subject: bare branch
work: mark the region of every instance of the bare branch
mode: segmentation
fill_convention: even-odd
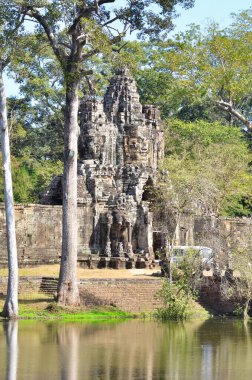
[[[23,14],[19,22],[18,21],[14,28],[11,32],[11,35],[14,35],[19,28],[23,23],[25,19],[25,14]]]
[[[89,70],[81,70],[80,72],[83,76],[87,77],[85,76],[92,75],[93,74],[93,70],[91,69]]]
[[[235,117],[240,121],[250,130],[252,130],[252,125],[250,121],[242,114],[237,110],[234,108],[232,102],[229,102],[229,103],[222,100],[218,100],[220,101],[216,101],[216,104],[220,109],[225,111],[229,113]]]
[[[80,35],[76,38],[77,41],[83,39],[83,38],[87,38],[87,34],[85,33]]]
[[[99,6],[103,5],[107,3],[113,3],[116,1],[114,0],[99,0],[98,3]]]
[[[36,20],[34,20],[30,18],[25,18],[24,21],[32,22],[36,24],[38,24],[40,23]]]
[[[7,58],[0,60],[0,72],[2,72],[5,68],[6,67],[7,67],[10,62],[10,56],[7,57]]]
[[[104,27],[118,20],[120,18],[117,16],[109,20],[105,23],[101,26]]]
[[[88,52],[89,53],[82,54],[81,59],[83,61],[98,53],[99,51],[98,49],[94,49]]]
[[[43,28],[48,38],[50,44],[56,56],[59,60],[61,63],[63,60],[66,56],[62,49],[60,49],[56,42],[54,34],[51,27],[50,26],[42,15],[36,10],[32,7],[26,7],[25,12],[25,14],[32,18],[35,18],[38,22]]]
[[[108,26],[108,30],[109,29],[116,31],[119,36],[120,32],[118,29],[117,29],[111,26]]]
[[[117,49],[118,48],[112,48],[113,51],[119,53],[128,43],[128,42],[127,40],[124,44]]]
[[[93,12],[97,13],[97,8],[99,11],[99,7],[107,3],[113,3],[116,1],[114,0],[95,0],[95,2],[93,5],[86,7],[88,6],[85,6],[80,10],[78,15],[74,20],[68,31],[69,34],[74,34],[76,30],[76,29],[80,22],[82,18],[89,17],[90,17]]]
[[[99,1],[97,0],[95,0],[95,7],[96,9],[95,11],[98,15],[99,13]]]
[[[71,49],[71,45],[64,42],[59,42],[59,45],[61,45],[69,49]]]

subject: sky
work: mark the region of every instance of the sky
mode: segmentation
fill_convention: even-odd
[[[178,12],[180,13],[180,16],[174,20],[174,24],[177,26],[175,30],[177,32],[185,30],[187,25],[194,23],[205,26],[211,21],[215,21],[224,27],[230,24],[231,20],[230,15],[232,13],[236,13],[242,10],[246,10],[252,6],[252,0],[195,0],[195,4],[193,8],[186,10],[179,8]]]
[[[179,16],[174,20],[174,24],[176,25],[175,32],[184,31],[187,29],[187,25],[194,23],[204,26],[207,26],[211,21],[215,21],[219,23],[221,27],[225,27],[231,23],[230,13],[236,13],[242,10],[248,9],[252,4],[252,0],[195,0],[195,4],[193,8],[186,10],[178,7]],[[6,79],[6,92],[7,96],[16,95],[18,94],[18,88],[15,84],[11,79]]]

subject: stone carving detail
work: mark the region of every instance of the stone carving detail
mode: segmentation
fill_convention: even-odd
[[[147,192],[145,187],[153,184],[159,160],[163,157],[164,149],[163,133],[161,127],[159,110],[151,105],[142,107],[134,80],[129,74],[128,69],[120,69],[111,80],[103,102],[95,99],[89,99],[81,102],[79,111],[80,123],[78,177],[78,203],[84,207],[89,206],[89,210],[93,210],[93,232],[87,242],[90,251],[82,253],[93,253],[102,256],[127,257],[131,259],[140,255],[153,255],[152,240],[152,218],[149,209]],[[62,176],[58,176],[44,193],[41,200],[42,204],[60,204]]]

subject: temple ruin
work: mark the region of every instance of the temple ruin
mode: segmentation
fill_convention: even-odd
[[[120,268],[144,267],[153,260],[153,247],[158,250],[163,244],[162,231],[152,226],[152,215],[150,211],[149,190],[154,181],[158,162],[163,156],[164,149],[163,134],[161,127],[159,112],[155,107],[141,107],[135,83],[126,70],[121,70],[112,78],[103,103],[97,100],[91,99],[82,102],[80,108],[80,126],[78,180],[78,220],[76,224],[78,236],[78,263],[83,266]],[[41,198],[42,204],[15,205],[17,243],[19,267],[60,263],[61,254],[62,230],[62,176],[56,176]],[[252,218],[219,218],[212,216],[186,214],[181,218],[176,237],[176,245],[202,245],[226,252],[238,247],[252,249]],[[7,252],[5,207],[1,202],[0,207],[0,268],[8,265]]]
[[[147,260],[153,257],[153,245],[152,214],[149,209],[148,194],[148,188],[153,184],[159,160],[164,156],[164,143],[159,111],[155,106],[141,106],[135,82],[126,69],[120,69],[111,80],[103,101],[95,99],[90,99],[80,102],[80,127],[78,173],[78,205],[86,209],[85,215],[92,219],[92,227],[86,235],[82,250],[77,253],[79,257],[92,254],[98,257],[119,258],[129,261],[135,261],[140,258]],[[62,205],[62,176],[56,176],[42,197],[41,203],[47,205]]]

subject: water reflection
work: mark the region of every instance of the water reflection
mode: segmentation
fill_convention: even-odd
[[[91,324],[79,323],[53,323],[19,322],[19,356],[17,350],[17,323],[0,324],[0,363],[6,363],[6,367],[0,366],[0,379],[17,380],[38,380],[42,379],[73,380],[85,379],[98,380],[126,380],[137,379],[150,380],[154,379],[181,380],[232,380],[236,379],[243,380],[250,378],[252,371],[252,343],[251,324],[245,326],[241,323],[232,321],[210,321],[205,322],[169,323],[164,324],[148,321],[127,321],[120,323]],[[18,376],[16,376],[17,370],[18,361]]]
[[[18,322],[16,321],[12,321],[8,322],[4,322],[3,324],[3,328],[5,333],[6,339],[6,350],[7,354],[6,367],[6,374],[5,379],[8,380],[16,380],[17,378],[17,374],[18,352]]]
[[[79,352],[79,345],[80,339],[81,329],[72,324],[63,324],[57,331],[60,362],[60,380],[78,380],[78,374]]]

